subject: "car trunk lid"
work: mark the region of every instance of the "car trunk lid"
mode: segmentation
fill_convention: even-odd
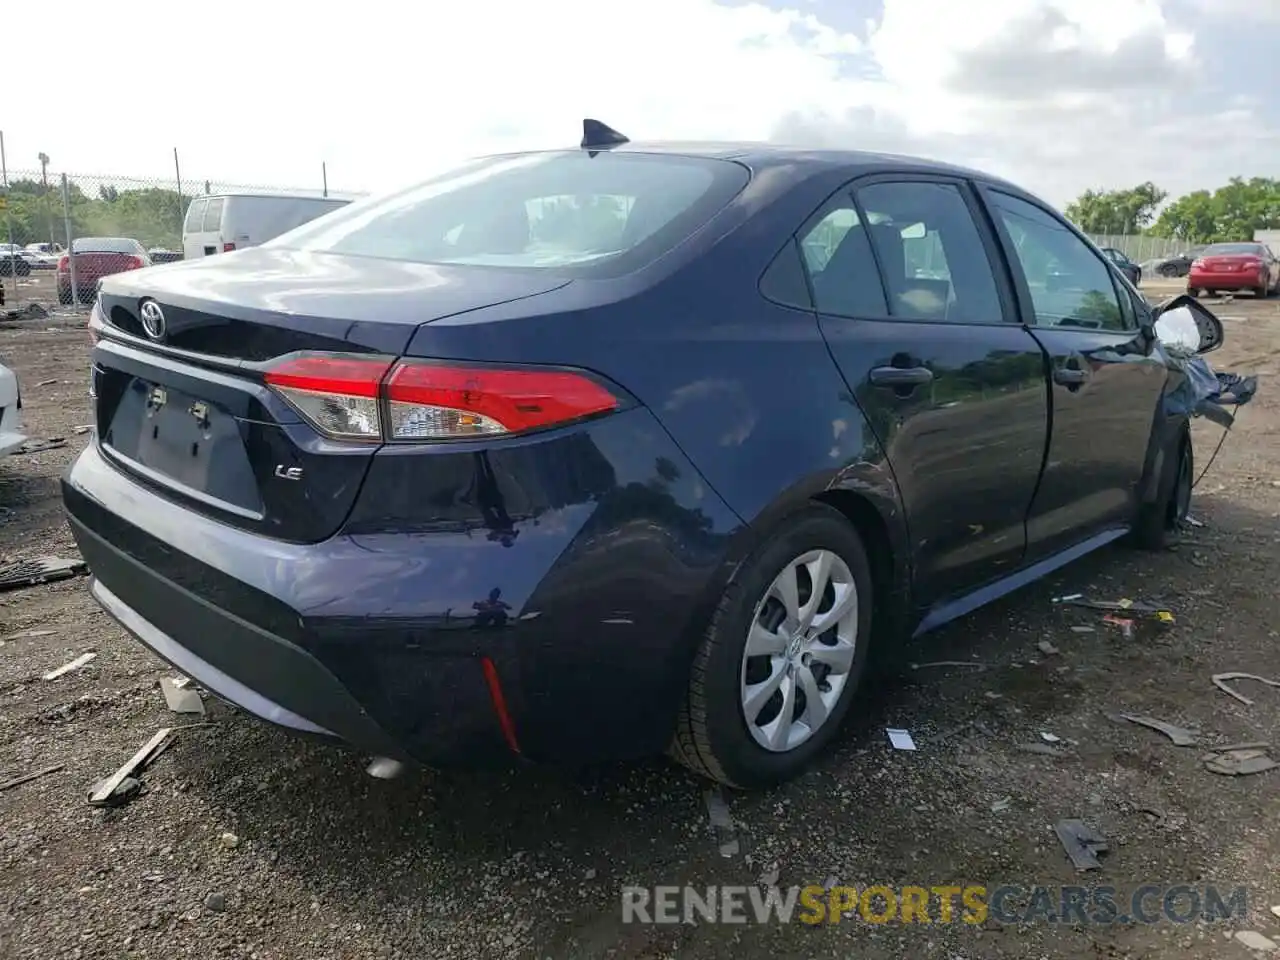
[[[94,315],[93,379],[98,437],[105,454],[144,484],[224,522],[295,542],[314,542],[335,533],[348,513],[380,439],[339,443],[317,431],[279,389],[268,387],[266,376],[284,358],[316,352],[344,355],[369,366],[399,358],[420,323],[546,292],[566,284],[564,279],[510,271],[435,266],[257,248],[230,256],[179,264],[132,276],[116,275],[105,281]]]

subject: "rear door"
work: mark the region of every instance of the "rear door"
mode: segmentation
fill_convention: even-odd
[[[989,188],[982,191],[1015,271],[1015,280],[1024,315],[1051,360],[1052,429],[1044,473],[1027,521],[1030,560],[1043,558],[1098,534],[1131,524],[1135,517],[1148,447],[1168,371],[1141,329],[1132,296],[1107,263],[1066,221],[1034,200]]]
[[[184,259],[189,260],[197,258],[203,255],[203,220],[207,199],[203,197],[199,197],[192,200],[188,206],[183,226],[183,253]]]
[[[228,238],[224,236],[223,221],[228,198],[222,197],[210,197],[207,202],[202,219],[202,231],[200,255],[206,256],[224,252]]]
[[[906,508],[920,601],[925,604],[962,593],[1011,571],[1022,559],[1026,545],[1024,523],[1042,465],[1048,429],[1045,360],[1036,339],[1018,323],[1008,276],[1000,271],[996,243],[967,184],[950,178],[897,178],[862,181],[855,192],[838,195],[801,230],[800,239],[823,332],[852,394],[886,451]]]

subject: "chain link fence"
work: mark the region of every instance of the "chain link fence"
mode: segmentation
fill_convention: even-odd
[[[97,277],[72,275],[85,247],[121,248],[117,264],[100,267],[114,271],[134,265],[126,258],[139,251],[143,262],[159,263],[182,259],[184,223],[193,200],[224,194],[279,194],[352,199],[360,194],[328,190],[327,183],[313,189],[215,181],[69,173],[45,169],[7,169],[0,190],[0,284],[4,289],[7,310],[30,304],[77,309],[93,298]],[[77,258],[64,256],[75,245]],[[89,274],[89,266],[81,264],[80,272]]]
[[[1204,245],[1190,244],[1181,240],[1143,235],[1119,235],[1089,234],[1096,246],[1113,248],[1122,252],[1131,260],[1140,265],[1145,265],[1155,261],[1186,254],[1193,256],[1202,249]]]

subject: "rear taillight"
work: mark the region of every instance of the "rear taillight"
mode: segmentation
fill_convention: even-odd
[[[511,435],[557,426],[618,410],[621,401],[605,387],[582,373],[553,369],[504,369],[423,361],[313,354],[288,358],[265,375],[266,382],[320,432],[335,439],[375,442],[425,442]]]
[[[70,260],[69,256],[64,254],[64,255],[60,257],[57,267],[57,272],[62,272],[64,273],[69,271],[69,266]]]
[[[231,252],[235,251],[236,247],[235,242],[225,242],[223,246],[223,252]]]
[[[126,257],[127,264],[126,268],[127,270],[140,269],[145,266],[145,262],[141,257],[133,256]]]

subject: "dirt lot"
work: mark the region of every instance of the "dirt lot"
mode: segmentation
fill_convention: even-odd
[[[1193,514],[1205,522],[1180,549],[1156,557],[1111,549],[966,619],[892,661],[830,758],[800,782],[768,794],[728,797],[740,852],[725,858],[708,821],[703,784],[666,762],[573,772],[526,769],[480,773],[412,773],[389,783],[366,777],[360,757],[298,742],[213,703],[210,727],[186,730],[145,775],[146,792],[126,807],[107,812],[86,805],[87,787],[119,766],[161,726],[185,722],[167,711],[156,683],[169,672],[94,607],[82,578],[0,595],[0,781],[59,762],[63,770],[0,793],[0,957],[272,958],[475,957],[1045,957],[1224,958],[1256,956],[1231,933],[1248,929],[1280,937],[1280,771],[1230,778],[1206,771],[1199,748],[1179,748],[1154,730],[1108,719],[1123,710],[1202,730],[1205,744],[1280,740],[1280,690],[1245,683],[1248,707],[1212,686],[1211,673],[1236,670],[1280,678],[1274,593],[1280,542],[1280,399],[1268,386],[1280,363],[1280,301],[1241,300],[1217,306],[1229,338],[1214,364],[1269,377],[1196,494]],[[1219,923],[877,925],[853,917],[837,925],[622,924],[621,885],[750,884],[776,875],[778,884],[1108,884],[1126,892],[1146,883],[1249,887],[1249,916]],[[66,446],[0,462],[0,556],[75,555],[61,518],[56,480],[87,438],[75,429],[89,421],[83,319],[56,317],[1,326],[0,355],[22,378],[27,432],[34,438],[64,437]],[[1178,615],[1174,628],[1128,640],[1090,611],[1051,606],[1050,597],[1078,591],[1098,597],[1161,597]],[[1051,830],[1061,818],[1081,818],[1111,841],[1100,871],[1077,875]],[[886,727],[908,727],[920,748],[914,754],[890,749]],[[41,675],[89,650],[92,663],[53,682]],[[1024,750],[1044,732],[1068,740],[1054,757]],[[1217,443],[1218,428],[1198,426],[1199,466]],[[911,660],[971,660],[987,667],[910,668]]]

